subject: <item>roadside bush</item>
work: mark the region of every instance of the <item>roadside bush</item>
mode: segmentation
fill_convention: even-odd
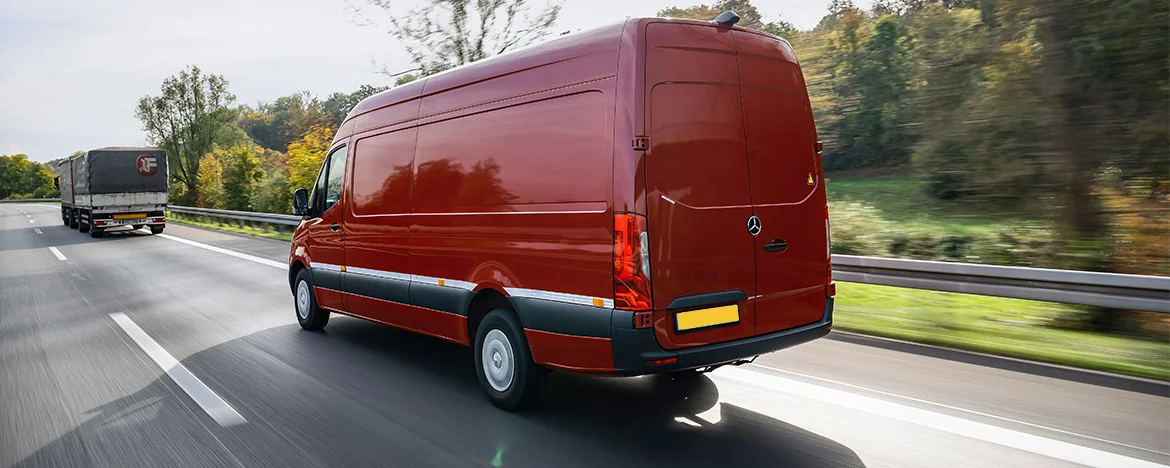
[[[829,202],[832,249],[833,253],[846,255],[875,255],[880,256],[885,249],[885,241],[883,237],[889,230],[888,223],[883,219],[879,210],[856,202]]]

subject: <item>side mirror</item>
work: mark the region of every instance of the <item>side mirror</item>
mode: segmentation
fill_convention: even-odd
[[[293,210],[296,215],[304,216],[308,214],[309,193],[308,190],[304,188],[300,188],[295,191],[293,195]]]
[[[54,188],[58,190],[60,189],[60,177],[55,177],[53,181]]]

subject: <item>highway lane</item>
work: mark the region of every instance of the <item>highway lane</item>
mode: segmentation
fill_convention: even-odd
[[[334,316],[324,333],[304,333],[296,326],[283,270],[142,232],[94,239],[61,226],[54,206],[0,204],[0,466],[659,466],[1073,466],[1096,455],[1096,466],[1136,466],[1142,461],[1170,463],[1170,414],[1165,385],[1123,379],[840,335],[762,358],[754,365],[717,371],[688,389],[657,378],[596,379],[554,374],[541,409],[514,415],[493,409],[478,392],[467,349],[359,320]],[[123,313],[247,421],[226,428],[211,417],[109,316]],[[167,235],[284,263],[287,244],[172,225]],[[67,260],[60,260],[47,248],[55,247]]]

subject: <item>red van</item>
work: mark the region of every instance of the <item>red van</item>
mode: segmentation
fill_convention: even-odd
[[[584,32],[451,70],[380,93],[357,104],[340,127],[313,189],[296,192],[294,206],[304,218],[292,241],[289,280],[301,326],[312,331],[324,327],[333,311],[472,346],[480,383],[493,404],[511,410],[535,397],[547,369],[617,376],[710,369],[813,340],[830,332],[833,306],[826,195],[816,133],[802,73],[790,45],[780,38],[730,25],[648,17]]]

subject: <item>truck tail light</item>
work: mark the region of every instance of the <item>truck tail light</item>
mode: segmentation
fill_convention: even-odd
[[[629,310],[652,310],[652,301],[650,293],[651,280],[650,276],[649,245],[646,218],[641,215],[626,213],[614,213],[614,299],[616,309]]]
[[[835,296],[836,292],[835,284],[833,283],[832,274],[831,237],[828,206],[826,203],[825,212],[825,230],[826,252],[826,268],[827,272],[826,283],[826,296],[831,297]]]

